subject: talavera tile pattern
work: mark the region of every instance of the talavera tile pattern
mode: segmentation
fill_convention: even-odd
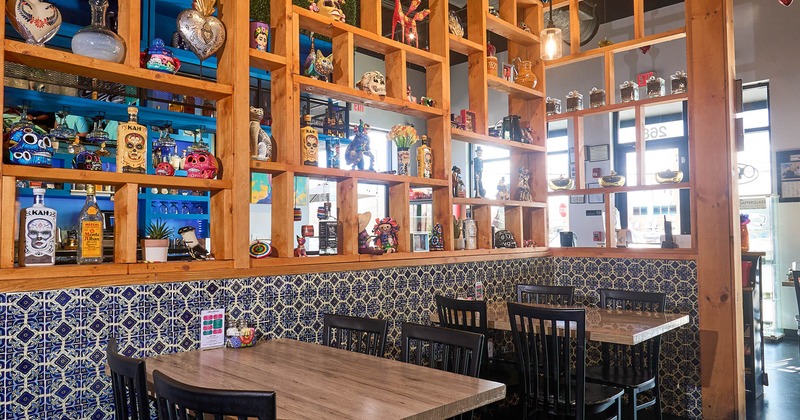
[[[480,279],[488,295],[511,299],[516,283],[543,283],[551,281],[578,286],[578,300],[597,302],[596,289],[607,284],[639,290],[659,290],[668,292],[668,309],[692,314],[692,325],[666,337],[662,349],[663,388],[667,412],[687,417],[700,418],[699,361],[696,297],[696,271],[694,262],[560,258],[540,258],[445,265],[391,268],[381,270],[230,279],[148,285],[59,290],[40,292],[0,294],[0,407],[0,419],[113,419],[110,383],[104,372],[105,346],[110,335],[117,336],[123,354],[139,357],[182,351],[198,347],[199,309],[223,307],[235,318],[247,318],[254,323],[259,333],[267,337],[286,337],[319,342],[322,325],[322,314],[326,312],[390,319],[389,355],[396,358],[401,322],[428,322],[427,313],[434,309],[433,296],[465,294]]]

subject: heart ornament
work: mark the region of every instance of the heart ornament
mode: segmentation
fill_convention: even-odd
[[[203,60],[215,54],[224,43],[226,38],[226,31],[224,25],[218,18],[212,15],[216,10],[214,7],[216,0],[194,0],[192,8],[184,10],[178,15],[177,22],[177,28],[190,50],[196,54],[199,59]]]
[[[58,31],[62,21],[61,13],[55,5],[39,0],[8,0],[6,3],[6,13],[12,25],[15,29],[28,43],[41,46],[55,36]]]
[[[791,5],[793,1],[794,0],[779,0],[780,3],[787,7]]]

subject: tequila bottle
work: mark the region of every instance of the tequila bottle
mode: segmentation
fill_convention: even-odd
[[[79,231],[77,261],[78,264],[100,264],[103,260],[103,215],[96,201],[95,194],[95,186],[92,184],[87,184],[86,189],[87,194],[85,203],[79,215]]]
[[[148,132],[146,127],[138,123],[138,109],[132,106],[128,107],[129,121],[118,125],[117,148],[117,172],[145,174],[147,170],[146,165],[147,143],[146,137]]]
[[[21,210],[20,215],[19,257],[18,258],[19,266],[35,266],[54,265],[55,261],[56,233],[55,235],[57,214],[56,210],[44,206],[44,200],[45,188],[33,188],[34,202],[32,206]]]

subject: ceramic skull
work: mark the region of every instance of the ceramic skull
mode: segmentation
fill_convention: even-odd
[[[33,166],[48,167],[52,167],[52,158],[54,151],[50,138],[46,135],[42,135],[36,132],[32,127],[27,126],[13,129],[9,134],[9,141],[17,143],[9,148],[9,162],[15,164]]]
[[[102,171],[102,164],[99,156],[98,156],[93,152],[84,150],[75,156],[72,161],[72,167],[75,169],[95,171]]]
[[[386,95],[386,81],[384,75],[377,71],[368,71],[362,75],[361,80],[357,84],[360,89],[364,91],[379,95]]]
[[[495,248],[516,248],[517,244],[512,233],[507,230],[500,230],[495,233]]]
[[[207,151],[195,150],[188,153],[186,157],[185,168],[188,178],[198,178],[213,179],[216,175],[218,170],[218,166],[216,157]]]
[[[175,172],[175,169],[171,163],[167,162],[161,162],[156,166],[155,173],[156,175],[169,176],[173,176]]]

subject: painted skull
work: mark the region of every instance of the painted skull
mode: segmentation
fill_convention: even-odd
[[[304,154],[303,159],[306,164],[316,163],[318,159],[318,139],[316,135],[311,134],[307,134],[304,141],[303,154]]]
[[[379,95],[386,95],[386,81],[384,75],[377,71],[368,71],[362,75],[361,79],[357,84],[360,89],[367,92]]]
[[[9,135],[9,139],[14,145],[9,148],[9,159],[10,163],[21,165],[48,167],[52,167],[52,158],[54,151],[51,140],[48,136],[37,133],[34,128],[27,126],[12,129]]]
[[[495,248],[516,248],[517,244],[512,233],[507,230],[500,230],[495,233]]]
[[[161,162],[156,166],[155,173],[156,175],[169,176],[173,176],[175,173],[175,169],[171,163],[167,162]]]
[[[198,178],[213,179],[217,174],[218,166],[216,157],[207,151],[199,150],[195,150],[186,155],[185,169],[187,172],[187,178]]]
[[[122,146],[124,150],[123,157],[124,161],[123,164],[127,167],[140,168],[138,167],[145,168],[145,163],[146,143],[144,137],[136,133],[129,133],[124,139]]]
[[[72,161],[72,167],[75,169],[95,171],[102,171],[102,164],[99,156],[98,156],[93,152],[84,150],[75,156]]]

